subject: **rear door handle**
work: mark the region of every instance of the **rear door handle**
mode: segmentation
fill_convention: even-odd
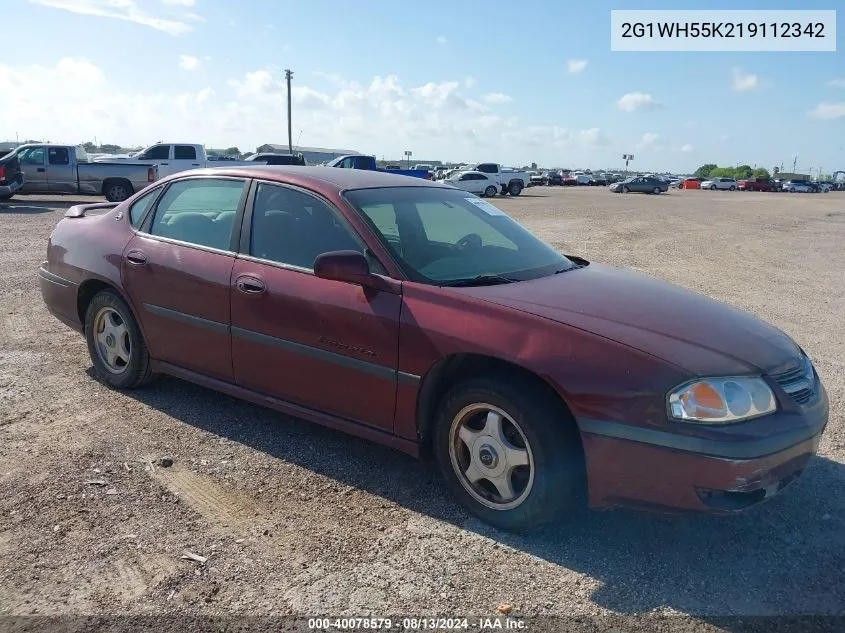
[[[170,163],[163,162],[159,164],[163,165],[167,165]]]
[[[46,171],[46,169],[42,167],[43,168],[37,168],[37,172],[41,172],[42,173]]]
[[[256,277],[249,275],[240,275],[236,281],[236,286],[239,291],[246,294],[263,294],[266,289],[264,282]]]
[[[136,266],[140,266],[146,264],[147,260],[147,256],[143,252],[137,251],[130,251],[126,256],[127,262],[131,264]]]

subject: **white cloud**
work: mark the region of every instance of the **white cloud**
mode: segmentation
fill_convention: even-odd
[[[166,32],[172,35],[178,35],[193,30],[191,26],[181,21],[155,17],[141,10],[134,0],[29,0],[31,3],[79,14],[125,20]]]
[[[681,146],[680,151],[684,153],[690,153],[694,151],[694,146],[688,143]]]
[[[628,112],[633,112],[639,110],[652,110],[660,107],[661,103],[657,101],[649,94],[641,92],[632,92],[624,95],[617,101],[617,105],[620,110]]]
[[[440,35],[442,36],[439,36],[435,39],[436,43],[440,45],[444,45],[448,43],[448,39],[444,36]]]
[[[653,147],[656,143],[660,136],[654,133],[648,132],[643,135],[640,145],[640,147],[645,148]]]
[[[161,3],[167,5],[175,6],[192,7],[196,5],[196,0],[160,0]]]
[[[588,60],[582,59],[572,59],[567,61],[568,69],[569,73],[574,74],[581,73],[585,69],[588,64]]]
[[[476,86],[477,84],[477,79],[473,77],[469,76],[464,79],[464,86],[466,89],[470,89]]]
[[[743,92],[756,90],[760,86],[758,76],[753,74],[743,74],[740,68],[733,68],[733,79],[731,89],[738,92]]]
[[[178,64],[181,69],[190,71],[198,68],[200,62],[198,58],[190,55],[183,54],[179,56],[179,60]]]
[[[841,78],[839,79],[834,79],[827,82],[827,85],[831,87],[845,88],[845,78]]]
[[[0,94],[14,94],[16,99],[0,99],[0,120],[14,121],[23,136],[73,143],[96,139],[129,146],[146,145],[160,139],[186,139],[212,146],[253,148],[264,143],[285,142],[287,97],[283,73],[259,67],[236,77],[187,90],[159,88],[145,94],[105,74],[95,64],[83,58],[65,58],[52,65],[0,64]],[[584,160],[610,160],[607,136],[597,127],[572,131],[496,114],[464,87],[464,81],[436,81],[405,85],[395,74],[357,81],[339,76],[328,82],[306,75],[293,83],[293,124],[304,145],[350,148],[398,159],[405,148],[413,151],[415,155],[459,161],[494,161],[518,165],[558,160],[562,148]],[[60,103],[51,97],[64,95]]]
[[[509,95],[502,93],[497,92],[495,93],[489,93],[484,96],[484,101],[488,103],[495,104],[507,103],[513,101],[513,98]]]
[[[822,102],[808,113],[810,117],[823,120],[830,120],[845,117],[845,102],[832,103],[828,102]]]

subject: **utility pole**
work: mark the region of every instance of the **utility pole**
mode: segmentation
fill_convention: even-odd
[[[797,164],[798,155],[795,155],[793,163],[793,169],[792,173],[795,173],[795,171]]]
[[[292,134],[292,120],[291,105],[292,101],[291,96],[291,81],[293,74],[292,70],[286,69],[285,72],[285,76],[287,88],[287,119],[288,129],[289,151],[293,155]]]

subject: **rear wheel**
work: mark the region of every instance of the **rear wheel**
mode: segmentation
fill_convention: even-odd
[[[487,197],[495,197],[497,190],[495,186],[491,185],[485,189],[484,195]]]
[[[508,187],[508,192],[513,196],[518,196],[521,194],[523,187],[520,182],[512,182]]]
[[[734,191],[736,190],[736,186],[732,186],[734,185],[730,186],[730,191]]]
[[[437,461],[450,491],[470,513],[498,528],[509,530],[521,530],[550,522],[581,507],[584,501],[585,475],[581,444],[576,425],[563,405],[544,390],[527,381],[492,378],[476,378],[457,385],[445,397],[438,412],[434,438]]]
[[[149,353],[137,323],[129,307],[114,290],[104,290],[95,295],[88,306],[85,319],[85,335],[95,372],[102,381],[116,388],[127,389],[138,387],[150,381],[154,377],[151,371]]]
[[[659,194],[661,193],[661,189],[659,187],[655,187],[652,192],[654,194]]]
[[[109,202],[121,202],[129,198],[134,192],[130,183],[126,181],[111,181],[104,184],[104,195]]]

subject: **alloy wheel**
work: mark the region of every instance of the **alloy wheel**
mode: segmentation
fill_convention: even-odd
[[[114,308],[106,306],[101,309],[94,318],[94,326],[95,348],[99,358],[107,370],[114,374],[121,374],[126,371],[129,366],[131,355],[131,342],[128,328],[124,319]]]

